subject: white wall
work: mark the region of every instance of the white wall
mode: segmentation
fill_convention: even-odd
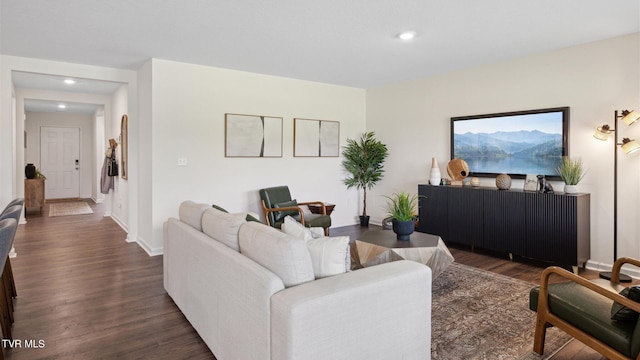
[[[110,194],[110,214],[120,226],[127,230],[129,222],[128,216],[129,212],[129,183],[128,179],[123,179],[121,174],[114,179],[114,189]],[[112,95],[111,100],[112,108],[110,126],[109,124],[108,138],[121,139],[121,120],[123,115],[128,114],[128,87],[125,83]],[[117,159],[121,165],[122,154],[121,140],[119,140],[117,151]],[[108,147],[108,143],[105,143],[105,147]]]
[[[332,219],[334,226],[353,224],[358,213],[358,197],[355,191],[346,189],[342,182],[344,176],[340,164],[341,158],[293,158],[293,119],[296,117],[340,121],[340,144],[344,144],[346,138],[358,136],[365,129],[365,90],[297,80],[154,59],[143,71],[152,73],[152,109],[150,115],[153,123],[147,125],[145,119],[140,120],[147,128],[141,129],[141,133],[152,132],[152,148],[140,151],[141,162],[152,162],[151,184],[141,184],[152,191],[152,237],[144,240],[153,252],[159,252],[162,246],[162,224],[169,216],[177,216],[179,202],[187,199],[219,205],[232,212],[247,211],[261,212],[258,189],[269,186],[288,185],[294,198],[300,200],[320,200],[337,204]],[[224,113],[234,113],[283,117],[283,156],[279,158],[224,158]],[[188,167],[177,167],[177,158],[187,158]]]
[[[25,161],[22,165],[23,167],[28,163],[33,163],[39,169],[41,168],[40,139],[40,131],[42,127],[62,127],[69,128],[71,127],[80,129],[80,155],[79,194],[81,198],[88,198],[92,197],[92,184],[96,174],[93,173],[94,165],[94,137],[93,139],[94,125],[93,116],[89,115],[66,113],[62,112],[54,113],[26,112],[25,129],[27,133],[27,146],[25,150]]]
[[[438,157],[441,172],[446,175],[446,164],[450,158],[450,117],[458,116],[566,106],[571,106],[569,153],[573,157],[581,157],[588,169],[586,177],[580,184],[580,191],[591,193],[591,265],[611,264],[613,259],[613,146],[612,141],[600,142],[591,137],[597,126],[607,123],[613,126],[614,110],[640,109],[640,33],[471,69],[394,85],[367,90],[367,129],[376,131],[380,139],[388,145],[390,151],[384,180],[370,194],[372,221],[380,221],[385,215],[383,195],[399,191],[417,192],[417,184],[427,183],[431,157]],[[640,235],[638,227],[639,182],[640,156],[620,155],[619,160],[619,180],[618,256],[640,257]],[[620,135],[640,139],[640,126],[620,129]],[[494,179],[482,179],[482,185],[495,186]],[[561,183],[554,183],[555,188],[561,190]],[[513,186],[523,186],[519,180]]]

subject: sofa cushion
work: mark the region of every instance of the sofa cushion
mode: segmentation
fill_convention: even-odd
[[[275,221],[282,221],[285,216],[290,215],[294,216],[299,214],[299,210],[286,210],[284,211],[274,212],[274,217]],[[288,201],[274,204],[273,208],[298,207],[296,199]]]
[[[351,264],[351,259],[349,242],[350,240],[348,236],[341,236],[337,237],[324,237],[306,240],[307,247],[310,253],[315,277],[319,278],[341,274],[350,270]]]
[[[253,222],[249,222],[241,226],[239,233],[239,238],[240,252],[246,256],[269,270],[280,277],[286,287],[289,287],[315,280],[311,257],[304,240],[291,236],[271,227],[261,224]]]
[[[220,242],[237,251],[239,251],[238,238],[239,229],[242,224],[246,223],[245,214],[229,214],[208,206],[202,217],[202,224],[203,232],[212,238]]]
[[[635,311],[624,306],[616,302],[614,302],[611,309],[611,319],[619,321],[636,321],[639,314]],[[620,292],[620,294],[636,302],[640,302],[640,286],[632,286],[624,289]]]
[[[179,219],[183,222],[189,225],[199,231],[202,231],[202,218],[203,214],[206,210],[210,208],[209,205],[205,204],[196,203],[192,201],[185,201],[180,204],[179,209]]]

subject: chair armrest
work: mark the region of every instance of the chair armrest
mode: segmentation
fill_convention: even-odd
[[[325,202],[317,201],[311,201],[307,202],[302,202],[297,204],[300,205],[320,205],[322,210],[321,214],[323,215],[327,215],[326,212],[326,207],[324,203]]]
[[[612,270],[611,282],[616,284],[619,283],[620,277],[621,267],[625,264],[631,264],[640,267],[640,260],[635,259],[626,257],[622,257],[617,259],[614,264]]]
[[[548,290],[549,280],[550,276],[554,274],[585,287],[593,291],[640,313],[640,304],[621,295],[586,279],[572,273],[559,267],[552,266],[545,269],[541,275],[540,288],[537,311],[543,311],[549,313]]]
[[[268,213],[273,212],[278,212],[290,210],[297,210],[300,216],[300,222],[303,226],[305,224],[304,221],[304,213],[301,207],[288,207],[268,208],[264,207],[265,215]],[[273,225],[271,224],[270,224],[268,216],[265,216],[267,220],[267,225]]]

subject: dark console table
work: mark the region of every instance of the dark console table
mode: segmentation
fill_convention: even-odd
[[[548,194],[518,190],[499,190],[495,188],[483,187],[418,185],[418,193],[426,197],[419,198],[419,231],[438,235],[446,242],[465,244],[470,246],[509,254],[511,258],[515,255],[565,266],[572,266],[575,273],[578,267],[583,267],[590,256],[590,194],[569,195],[564,193]]]

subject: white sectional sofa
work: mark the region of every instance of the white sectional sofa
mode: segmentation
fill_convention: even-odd
[[[411,261],[398,261],[315,280],[304,241],[257,222],[245,222],[244,216],[224,213],[207,205],[186,201],[180,205],[179,219],[171,218],[164,225],[164,287],[218,360],[273,360],[296,359],[302,360],[371,359],[430,359],[431,337],[431,270],[425,266]]]

